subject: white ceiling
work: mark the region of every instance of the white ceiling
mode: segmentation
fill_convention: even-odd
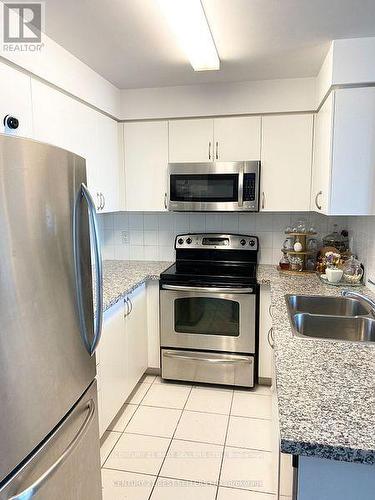
[[[153,87],[214,82],[222,82],[316,76],[331,39],[370,36],[375,36],[375,0],[202,0],[222,63],[221,71],[197,73],[193,71],[188,61],[178,46],[160,11],[156,0],[46,0],[46,32],[53,39],[119,88]]]

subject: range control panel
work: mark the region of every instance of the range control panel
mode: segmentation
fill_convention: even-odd
[[[176,236],[175,245],[176,250],[181,249],[197,249],[201,250],[205,249],[226,250],[248,250],[258,251],[258,238],[255,236],[232,234],[209,233],[203,234],[194,234],[181,234]]]

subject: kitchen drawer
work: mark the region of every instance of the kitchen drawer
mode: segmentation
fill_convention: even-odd
[[[180,350],[162,349],[161,353],[162,359],[162,378],[174,380],[220,384],[250,387],[254,387],[254,358],[250,355],[237,355],[207,352],[203,352]]]

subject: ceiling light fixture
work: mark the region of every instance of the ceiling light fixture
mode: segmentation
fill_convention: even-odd
[[[161,8],[170,26],[174,32],[178,41],[188,58],[195,71],[220,70],[220,61],[204,10],[202,5],[201,0],[158,0]]]

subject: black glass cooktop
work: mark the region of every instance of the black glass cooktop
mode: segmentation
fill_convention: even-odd
[[[237,262],[233,263],[227,262],[220,262],[178,261],[161,274],[161,280],[165,283],[186,283],[198,285],[202,283],[205,284],[214,283],[229,284],[233,283],[244,284],[256,284],[256,264],[247,262],[243,263]]]

